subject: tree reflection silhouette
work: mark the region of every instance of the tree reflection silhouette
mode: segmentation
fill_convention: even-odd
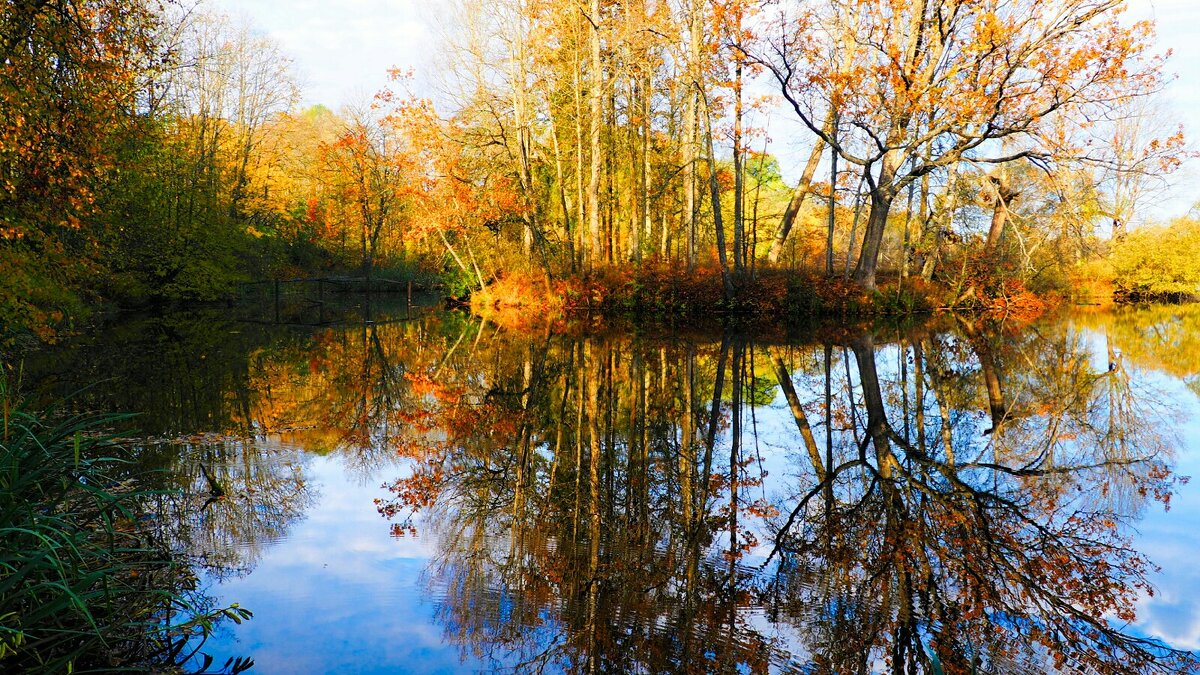
[[[203,561],[216,576],[249,572],[266,546],[285,535],[315,500],[300,449],[339,456],[339,464],[365,476],[396,466],[390,497],[377,503],[398,537],[418,534],[435,542],[426,580],[447,640],[499,667],[550,671],[813,672],[1177,672],[1193,665],[1190,657],[1127,630],[1153,565],[1131,545],[1131,524],[1151,505],[1168,500],[1174,488],[1172,412],[1141,371],[1152,367],[1195,379],[1187,351],[1192,314],[1121,315],[1014,330],[960,319],[942,327],[874,333],[841,327],[824,339],[792,344],[743,334],[519,334],[452,313],[407,322],[331,328],[281,342],[214,329],[185,333],[213,356],[194,374],[173,341],[142,341],[166,350],[126,364],[134,385],[103,392],[165,406],[149,418],[171,435],[216,423],[227,437],[185,436],[140,451],[144,461],[171,469],[163,479],[184,490],[154,506],[164,537]],[[203,466],[226,493],[204,509],[212,494]],[[224,343],[239,334],[246,348]]]
[[[1121,485],[1131,486],[1137,494],[1166,499],[1172,483],[1160,442],[1128,409],[1121,421],[1148,438],[1145,447],[1126,444],[1119,455],[1102,438],[1077,436],[1096,429],[1073,423],[1072,414],[1110,404],[1103,378],[1076,378],[1070,396],[1044,400],[1045,410],[1019,421],[1026,428],[1020,453],[999,438],[994,392],[984,392],[988,413],[983,421],[961,426],[991,425],[989,442],[969,443],[986,435],[951,432],[955,447],[911,443],[895,430],[876,363],[878,354],[869,335],[852,344],[867,415],[861,442],[842,451],[845,459],[828,478],[836,496],[819,486],[804,494],[778,531],[774,551],[783,558],[767,588],[773,605],[799,625],[820,672],[927,672],[939,668],[946,672],[1043,672],[1054,666],[1068,672],[1178,672],[1192,663],[1190,657],[1153,641],[1126,634],[1112,623],[1133,621],[1136,594],[1147,589],[1148,561],[1130,546],[1118,500],[1099,498]],[[1062,394],[1059,382],[1045,382],[1052,392]],[[981,371],[985,390],[991,376]],[[932,421],[946,428],[953,420]]]
[[[1130,546],[1128,525],[1147,500],[1167,500],[1173,488],[1168,439],[1153,400],[1136,397],[1122,368],[1093,368],[1086,341],[1071,331],[998,339],[984,326],[946,332],[902,335],[880,344],[869,332],[843,344],[761,345],[742,335],[726,334],[719,343],[689,338],[554,338],[486,344],[451,367],[409,371],[430,392],[412,424],[426,433],[404,439],[401,450],[415,462],[380,510],[403,523],[398,534],[425,528],[437,541],[438,553],[427,574],[447,636],[467,652],[524,669],[620,672],[636,671],[971,672],[1175,672],[1193,665],[1190,655],[1125,631],[1152,564]],[[795,424],[799,442],[786,476],[768,477],[760,440],[778,446],[779,431],[757,431],[772,416]],[[786,414],[769,404],[757,372],[773,373]],[[832,360],[844,348],[844,377]],[[807,365],[796,371],[786,361],[798,357]]]

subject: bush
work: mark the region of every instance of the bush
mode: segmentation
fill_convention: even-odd
[[[459,295],[469,292],[474,286],[474,279],[466,276],[456,269],[452,272],[439,272],[435,261],[423,256],[393,256],[383,261],[372,272],[372,278],[403,284],[411,281],[416,289],[430,289],[453,284],[453,290]]]
[[[54,338],[57,330],[63,323],[86,317],[86,309],[79,296],[39,267],[32,253],[21,248],[0,246],[0,349],[24,335],[33,335],[46,342]]]
[[[883,288],[875,291],[872,295],[872,303],[875,313],[892,316],[904,316],[921,313],[928,313],[932,309],[926,294],[911,286],[896,285]]]
[[[1200,287],[1200,259],[1194,253],[1200,246],[1200,221],[1189,218],[1180,218],[1166,227],[1140,228],[1129,233],[1123,240],[1114,245],[1111,259],[1118,297],[1131,300],[1165,298],[1184,299],[1194,297]]]

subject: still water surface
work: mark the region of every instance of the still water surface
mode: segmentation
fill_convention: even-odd
[[[1178,307],[1067,315],[1026,328],[948,319],[902,328],[819,326],[791,335],[758,331],[639,331],[588,324],[537,330],[504,328],[458,313],[404,310],[326,326],[286,325],[213,312],[129,320],[26,361],[27,385],[48,398],[103,379],[76,398],[76,406],[139,411],[140,458],[182,493],[163,497],[147,515],[192,562],[214,603],[238,602],[256,614],[248,623],[224,625],[202,649],[216,657],[250,656],[260,673],[513,671],[518,672],[939,672],[1087,672],[1091,669],[1178,671],[1177,650],[1200,649],[1200,489],[1184,480],[1200,470],[1200,309]],[[227,494],[214,500],[207,472]]]

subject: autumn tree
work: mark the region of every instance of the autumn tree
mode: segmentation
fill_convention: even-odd
[[[408,172],[411,162],[405,151],[404,142],[389,130],[373,109],[350,109],[348,123],[333,143],[322,146],[326,186],[333,212],[330,218],[341,226],[358,245],[363,276],[370,278],[382,243],[399,240],[399,228],[405,220],[408,207],[406,196],[410,189]]]
[[[1117,240],[1125,235],[1130,225],[1146,222],[1145,206],[1167,190],[1169,177],[1177,171],[1183,159],[1191,154],[1186,147],[1182,127],[1165,124],[1163,103],[1155,97],[1132,100],[1119,115],[1098,125],[1093,134],[1093,142],[1089,144],[1091,150],[1084,160],[1096,175],[1096,185],[1102,196],[1104,215],[1110,219],[1110,237]]]
[[[476,172],[456,177],[477,184],[506,181],[520,189],[517,208],[495,224],[503,244],[518,246],[522,257],[508,256],[509,267],[580,270],[635,266],[652,253],[663,259],[678,257],[694,267],[714,243],[716,256],[731,255],[730,268],[735,272],[748,267],[752,237],[747,232],[749,127],[739,120],[752,105],[737,102],[755,66],[733,44],[748,36],[752,5],[741,0],[713,6],[699,1],[680,4],[540,1],[488,5],[463,1],[455,12],[461,28],[449,46],[446,69],[452,86],[444,114],[456,124],[463,157],[472,157]],[[735,136],[733,168],[721,148]],[[734,251],[720,242],[730,234]],[[725,69],[726,56],[735,64]]]
[[[45,327],[60,318],[73,301],[68,287],[79,288],[88,283],[100,230],[96,217],[109,180],[121,167],[120,145],[140,130],[146,85],[165,66],[169,55],[158,40],[161,18],[153,2],[97,1],[7,1],[0,10],[0,298],[0,325]]]
[[[874,288],[885,230],[895,199],[916,180],[966,160],[979,164],[1002,164],[1026,157],[1045,162],[1077,152],[1072,143],[1103,112],[1160,86],[1159,63],[1148,51],[1153,28],[1147,23],[1128,25],[1121,21],[1122,0],[1080,0],[997,2],[991,0],[902,2],[898,0],[857,0],[837,9],[808,4],[773,25],[767,46],[758,52],[758,59],[770,69],[786,101],[806,127],[862,173],[869,187],[870,204],[862,250],[853,277],[863,287]],[[837,109],[841,127],[833,132],[824,129],[825,111],[832,107]],[[829,50],[828,42],[848,33],[856,48]]]

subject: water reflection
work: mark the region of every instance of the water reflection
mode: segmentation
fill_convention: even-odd
[[[764,345],[730,334],[718,343],[604,337],[516,344],[433,371],[409,370],[427,393],[408,406],[423,433],[407,435],[399,449],[417,464],[391,486],[396,498],[380,506],[402,532],[418,527],[413,515],[424,509],[440,544],[429,582],[443,592],[438,614],[450,638],[472,654],[494,655],[496,662],[563,670],[766,670],[772,665],[821,672],[983,670],[993,672],[1109,669],[1178,671],[1187,656],[1114,627],[1131,620],[1151,563],[1130,547],[1128,525],[1149,500],[1167,500],[1174,488],[1163,414],[1150,392],[1135,393],[1129,374],[1110,343],[1098,361],[1080,332],[989,334],[984,327],[962,324],[956,330],[880,338],[868,332],[845,343],[792,348]],[[779,390],[800,438],[780,477],[769,478],[763,444],[782,441],[758,430],[758,415]]]
[[[816,667],[833,672],[865,672],[876,661],[889,661],[894,672],[931,669],[935,655],[943,668],[966,672],[976,665],[995,672],[1043,671],[1049,662],[1075,670],[1156,667],[1172,672],[1181,665],[1162,645],[1120,632],[1109,620],[1133,621],[1133,602],[1146,585],[1147,560],[1130,548],[1123,525],[1148,497],[1164,499],[1173,489],[1162,444],[1140,410],[1122,406],[1120,370],[1094,373],[1081,345],[1069,339],[1020,345],[1008,357],[1037,355],[1047,369],[1028,369],[1009,382],[1022,396],[1005,397],[1000,355],[966,326],[962,343],[939,348],[935,339],[903,342],[897,347],[902,364],[912,364],[912,382],[902,366],[899,379],[881,377],[878,361],[891,355],[875,348],[869,335],[850,345],[857,368],[861,432],[835,445],[834,468],[798,499],[780,528],[772,552],[783,556],[771,598],[785,614],[820,628],[808,635]],[[934,364],[933,354],[952,355],[956,347],[974,356],[976,369],[961,361],[950,369]],[[982,393],[961,390],[963,407],[951,407],[952,390],[973,379]],[[980,399],[983,414],[972,415],[970,399]],[[1035,410],[1020,410],[1020,401],[1041,401]]]
[[[209,575],[219,579],[250,574],[267,548],[286,537],[289,531],[317,500],[318,494],[306,476],[307,455],[269,442],[246,439],[203,444],[164,444],[143,449],[142,463],[161,462],[169,467],[149,509],[157,536]]]
[[[793,341],[742,334],[516,333],[449,312],[394,321],[280,333],[241,323],[175,327],[182,340],[157,341],[159,377],[145,377],[147,366],[124,365],[136,386],[90,393],[94,407],[150,409],[148,430],[173,442],[146,448],[144,459],[168,466],[183,495],[158,505],[160,526],[218,578],[243,577],[320,502],[308,468],[314,453],[330,456],[358,482],[387,477],[387,493],[375,504],[402,542],[416,536],[426,547],[421,593],[402,602],[433,601],[432,619],[469,667],[525,671],[674,672],[1180,672],[1191,658],[1129,627],[1154,565],[1132,546],[1133,524],[1180,485],[1172,473],[1178,412],[1143,372],[1150,367],[1190,380],[1199,371],[1188,362],[1188,314],[1097,315],[1020,330],[959,320],[903,330],[837,330]]]

